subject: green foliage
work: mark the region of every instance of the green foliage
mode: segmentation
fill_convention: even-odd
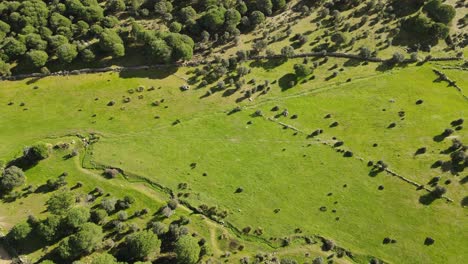
[[[106,197],[101,200],[101,207],[108,213],[110,213],[114,211],[115,210],[115,206],[117,201],[115,198],[110,198]]]
[[[258,11],[255,11],[251,13],[250,20],[253,26],[256,26],[262,24],[265,20],[265,16],[262,12]]]
[[[224,8],[214,7],[212,8],[211,8],[203,15],[202,20],[203,25],[207,30],[212,32],[216,31],[222,27],[225,21],[225,17],[224,15],[226,11]]]
[[[48,59],[48,55],[45,51],[39,50],[33,50],[27,53],[27,57],[30,62],[34,67],[38,68],[42,67],[46,64]]]
[[[47,41],[43,40],[40,35],[32,33],[33,34],[28,34],[26,37],[26,45],[28,49],[40,50],[42,51],[46,50],[47,46]]]
[[[61,242],[57,250],[62,259],[66,259],[75,258],[84,254],[91,253],[102,240],[103,238],[102,228],[99,226],[92,223],[85,223],[80,230],[80,231]]]
[[[89,219],[90,217],[90,212],[88,208],[84,207],[74,207],[69,210],[66,214],[64,220],[65,225],[70,228],[75,229],[82,227]]]
[[[118,263],[114,256],[108,253],[98,253],[93,256],[91,260],[91,264],[116,264]]]
[[[191,6],[187,6],[187,7],[182,8],[179,13],[180,17],[182,22],[186,22],[188,21],[195,20],[196,18],[197,14],[196,10],[192,7]]]
[[[48,242],[52,242],[52,241],[56,240],[59,235],[58,232],[60,224],[60,217],[55,215],[51,215],[44,220],[39,223],[36,230],[39,236]]]
[[[14,188],[20,186],[24,183],[26,178],[24,173],[23,170],[15,166],[12,166],[7,168],[3,171],[2,176],[0,179],[0,188],[6,191],[10,191]]]
[[[448,24],[452,21],[456,14],[456,11],[454,7],[450,5],[446,4],[442,4],[442,0],[431,0],[424,6],[423,11],[425,11],[429,17],[433,19],[435,22],[439,22],[444,24]]]
[[[20,6],[18,10],[21,15],[21,22],[23,26],[28,25],[34,27],[47,26],[47,19],[49,15],[49,11],[45,2],[40,0],[30,0],[28,1],[23,1]]]
[[[133,258],[137,260],[141,260],[159,254],[161,242],[156,235],[149,231],[141,231],[131,235],[126,238],[126,243],[128,252],[128,256]]]
[[[267,15],[271,15],[272,13],[273,8],[273,4],[271,0],[258,0],[256,1],[257,5],[257,9],[263,13],[263,14]]]
[[[176,242],[175,246],[175,250],[174,250],[177,255],[177,262],[181,264],[193,264],[197,263],[199,258],[200,252],[200,246],[198,245],[198,241],[193,237],[188,235],[184,235]]]
[[[59,13],[55,13],[54,11],[50,17],[50,26],[53,30],[57,31],[56,30],[61,27],[66,27],[70,28],[72,25],[72,24],[71,20]]]
[[[167,45],[171,47],[172,49],[172,58],[174,61],[183,60],[189,60],[192,58],[193,54],[193,50],[194,44],[193,40],[189,37],[188,36],[176,33],[171,33],[166,36],[164,40],[166,41]]]
[[[7,76],[11,75],[10,66],[9,64],[5,62],[1,59],[0,60],[0,76]]]
[[[124,0],[108,0],[110,1],[106,1],[106,8],[108,11],[115,12],[120,12],[125,11],[126,7]]]
[[[272,0],[273,8],[273,10],[280,10],[284,8],[285,8],[286,4],[286,0]]]
[[[304,64],[295,64],[294,67],[295,72],[296,76],[302,78],[300,77],[305,77],[312,73],[312,69],[306,65]]]
[[[19,243],[25,239],[26,239],[32,230],[31,226],[26,222],[23,222],[16,224],[9,232],[7,236],[7,237],[11,242],[15,243]]]
[[[54,264],[56,263],[51,260],[45,260],[43,261],[42,261],[38,264]]]
[[[68,43],[68,39],[64,36],[60,35],[49,36],[48,41],[49,45],[52,50],[56,50],[61,46]]]
[[[169,26],[169,30],[174,33],[179,33],[182,29],[182,24],[178,22],[174,22],[176,21],[172,22]]]
[[[47,144],[45,143],[38,143],[30,147],[25,150],[25,156],[30,159],[30,160],[35,161],[43,160],[48,158],[50,154],[50,150]]]
[[[26,45],[22,42],[12,37],[9,37],[3,40],[3,50],[6,55],[11,59],[15,58],[24,54],[27,50]]]
[[[339,46],[348,42],[348,37],[345,33],[341,32],[336,32],[331,36],[331,40],[337,44]]]
[[[47,209],[50,213],[57,215],[60,215],[66,213],[75,203],[75,195],[71,192],[63,189],[53,194],[46,203]]]
[[[160,15],[170,14],[172,12],[173,8],[173,7],[172,3],[166,0],[162,0],[155,3],[154,8],[155,12]]]
[[[110,52],[114,57],[120,57],[125,55],[125,50],[122,39],[120,37],[114,30],[108,29],[104,29],[101,33],[99,37],[99,44],[102,50],[106,52]]]
[[[83,61],[88,62],[90,62],[94,60],[95,59],[95,55],[93,51],[91,49],[87,48],[80,51],[80,55]]]
[[[57,50],[57,56],[60,62],[61,61],[63,63],[70,63],[75,59],[78,54],[77,48],[76,45],[70,44],[66,43],[68,44],[63,44],[58,47]]]
[[[285,58],[289,58],[293,56],[294,54],[294,48],[290,46],[286,46],[281,49],[281,53]]]
[[[448,36],[449,32],[449,28],[445,24],[441,23],[435,23],[427,17],[421,15],[417,15],[406,19],[402,22],[401,27],[402,31],[406,33],[406,38],[412,38],[411,40],[415,42],[421,43],[425,43],[434,44],[439,39],[444,39]]]
[[[241,19],[241,14],[235,9],[228,9],[225,13],[225,24],[227,28],[231,27],[235,27],[240,23]]]

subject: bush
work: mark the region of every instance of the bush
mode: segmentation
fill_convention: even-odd
[[[3,171],[2,176],[0,180],[0,188],[4,190],[9,192],[10,191],[14,188],[20,186],[24,183],[26,178],[24,173],[23,170],[15,166],[10,166],[12,167],[9,167]]]
[[[312,69],[306,65],[304,64],[295,64],[294,67],[295,73],[297,77],[302,78],[300,77],[305,77],[312,73]]]
[[[399,52],[395,52],[392,56],[391,61],[394,63],[402,63],[405,59],[404,55],[403,54]]]
[[[37,144],[25,149],[24,156],[29,160],[32,162],[43,160],[48,158],[50,154],[50,150],[46,143],[39,143]]]

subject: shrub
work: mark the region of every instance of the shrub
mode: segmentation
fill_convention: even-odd
[[[25,149],[24,154],[25,157],[31,161],[34,162],[48,158],[50,154],[50,150],[46,143],[39,143],[37,144]]]
[[[391,61],[394,63],[402,63],[405,59],[404,55],[403,54],[399,52],[395,52],[392,56]]]
[[[103,198],[101,202],[101,207],[108,213],[114,212],[117,201],[115,198]]]
[[[26,177],[22,169],[19,168],[15,166],[11,166],[4,170],[2,174],[2,178],[0,180],[0,188],[4,190],[9,192],[10,191],[14,188],[22,185],[25,181]]]

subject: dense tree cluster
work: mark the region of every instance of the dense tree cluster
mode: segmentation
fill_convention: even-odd
[[[284,10],[288,0],[211,1],[200,1],[196,3],[189,1],[157,0],[111,0],[107,1],[87,0],[27,0],[23,1],[1,1],[0,6],[0,75],[10,75],[13,65],[19,65],[23,68],[32,70],[41,68],[47,72],[47,67],[56,61],[62,64],[69,64],[79,60],[89,63],[106,56],[121,57],[125,55],[128,47],[137,44],[143,45],[154,62],[170,62],[182,60],[188,60],[192,57],[195,46],[192,38],[198,41],[208,41],[224,43],[235,40],[241,32],[251,30],[264,21],[265,17]],[[145,17],[158,18],[168,29],[144,27],[138,20]],[[132,28],[123,27],[119,20],[119,16],[131,16]]]

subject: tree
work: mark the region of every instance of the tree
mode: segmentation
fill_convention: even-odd
[[[172,58],[174,61],[183,60],[189,60],[192,58],[193,54],[193,50],[194,44],[193,40],[189,37],[188,36],[176,33],[172,33],[168,35],[167,35],[165,39],[164,39],[166,42],[168,46],[172,48]]]
[[[348,38],[347,35],[342,32],[336,32],[331,36],[331,40],[337,44],[339,46],[343,45],[341,44],[346,44],[348,42]]]
[[[15,166],[12,166],[5,169],[2,174],[2,178],[0,180],[0,188],[6,191],[10,191],[14,188],[20,186],[24,183],[26,178],[24,173],[23,170]]]
[[[34,67],[38,68],[43,67],[46,63],[48,59],[48,55],[46,52],[38,50],[33,50],[27,53],[27,57],[29,61]]]
[[[154,9],[157,14],[161,15],[170,14],[172,11],[173,10],[173,6],[171,2],[164,0],[162,0],[158,2],[154,5]]]
[[[60,35],[53,35],[55,36],[50,36],[48,39],[49,46],[51,50],[57,50],[60,46],[68,43],[68,39],[64,36]]]
[[[47,46],[47,41],[43,40],[40,35],[32,33],[33,34],[28,34],[26,37],[26,45],[28,49],[42,50],[40,51],[46,50]]]
[[[43,261],[42,261],[38,264],[54,264],[56,263],[51,260],[45,260]]]
[[[82,50],[81,49],[80,55],[83,60],[83,61],[88,62],[90,62],[94,60],[95,59],[95,55],[91,49],[87,48]]]
[[[231,9],[233,8],[229,9],[225,12],[225,22],[226,28],[235,27],[240,23],[241,19],[241,14],[235,9]]]
[[[281,10],[284,8],[285,8],[286,4],[286,0],[272,0],[273,8],[274,11]]]
[[[23,155],[32,162],[43,160],[49,157],[50,153],[49,146],[45,143],[38,143],[28,148],[26,148]]]
[[[75,59],[78,54],[77,48],[76,45],[70,44],[66,43],[68,44],[63,44],[57,48],[57,56],[59,60],[63,63],[70,63]]]
[[[140,260],[153,257],[151,256],[159,254],[161,242],[156,235],[149,231],[141,231],[131,235],[127,237],[126,242],[128,252],[128,256],[137,260]]]
[[[97,245],[102,241],[103,237],[102,228],[96,224],[90,223],[85,223],[82,227],[78,232],[60,243],[58,250],[59,255],[64,259],[75,258],[80,256],[84,254],[92,252]]]
[[[124,0],[110,0],[106,2],[106,9],[112,12],[120,12],[125,11],[126,7]]]
[[[262,12],[258,11],[253,11],[255,12],[252,12],[250,17],[250,21],[254,27],[261,24],[265,21],[265,16]]]
[[[193,237],[188,235],[184,235],[176,242],[175,247],[175,252],[177,255],[177,262],[181,264],[193,264],[197,263],[199,258],[200,252],[200,246],[198,245],[198,241]]]
[[[39,223],[36,230],[37,230],[38,235],[40,236],[48,242],[51,242],[55,240],[58,236],[58,230],[60,223],[60,217],[55,215],[51,215],[44,220]]]
[[[256,41],[255,41],[253,45],[253,49],[258,52],[260,52],[264,50],[267,46],[268,44],[266,40],[261,39]]]
[[[47,24],[47,19],[49,16],[49,11],[45,2],[37,0],[31,0],[29,1],[22,1],[20,7],[19,5],[18,11],[21,16],[21,21],[24,26],[29,25],[33,27],[46,26]]]
[[[172,22],[169,26],[169,30],[174,33],[179,33],[182,29],[182,24],[178,22],[174,22],[176,21]]]
[[[203,16],[201,21],[202,21],[204,27],[210,31],[213,32],[217,30],[224,24],[225,20],[224,14],[226,10],[223,8],[213,7],[208,10]]]
[[[454,7],[450,5],[446,4],[442,4],[442,1],[438,0],[431,0],[424,6],[423,11],[425,11],[428,15],[431,18],[436,22],[445,23],[443,24],[448,24],[452,21],[456,14],[456,11]]]
[[[394,53],[393,54],[391,60],[394,63],[401,63],[405,60],[405,56],[401,53],[400,52],[396,52]]]
[[[66,213],[75,203],[75,196],[72,192],[65,190],[61,190],[61,191],[54,193],[49,199],[46,203],[47,207],[47,210],[51,213],[56,215],[60,215]]]
[[[367,47],[364,46],[359,49],[359,56],[360,56],[365,59],[369,59],[370,58],[372,53],[370,49]]]
[[[12,37],[9,37],[3,40],[3,50],[6,55],[11,59],[15,58],[24,54],[27,50],[26,45],[22,42]]]
[[[258,0],[256,1],[257,5],[257,9],[263,13],[263,14],[270,15],[272,14],[273,5],[271,0]]]
[[[0,60],[0,76],[7,76],[11,75],[10,66],[9,64],[5,62],[1,59]]]
[[[297,77],[305,77],[310,74],[312,73],[312,69],[306,65],[304,64],[295,64],[294,67],[295,73]]]
[[[68,227],[73,229],[77,229],[81,227],[89,220],[90,216],[90,212],[88,208],[84,207],[74,207],[69,210],[66,214],[64,220],[64,224]]]
[[[11,242],[18,243],[22,241],[27,238],[27,237],[30,233],[32,230],[31,226],[27,222],[23,222],[16,224],[9,232],[7,236],[7,237]]]
[[[286,46],[281,49],[281,53],[285,58],[289,58],[293,56],[294,54],[294,49],[290,46]]]
[[[172,50],[163,39],[157,39],[152,41],[148,44],[148,49],[150,54],[154,61],[159,62],[169,62],[171,58],[172,54]]]
[[[109,52],[115,57],[120,57],[125,55],[125,51],[123,43],[123,41],[120,37],[114,30],[110,29],[104,29],[101,33],[99,37],[99,44],[102,50],[108,52]]]
[[[114,256],[108,253],[98,253],[92,257],[91,264],[116,264],[118,263]]]
[[[191,21],[196,19],[197,13],[195,9],[192,8],[194,7],[188,6],[181,9],[179,14],[182,22],[184,22]]]

